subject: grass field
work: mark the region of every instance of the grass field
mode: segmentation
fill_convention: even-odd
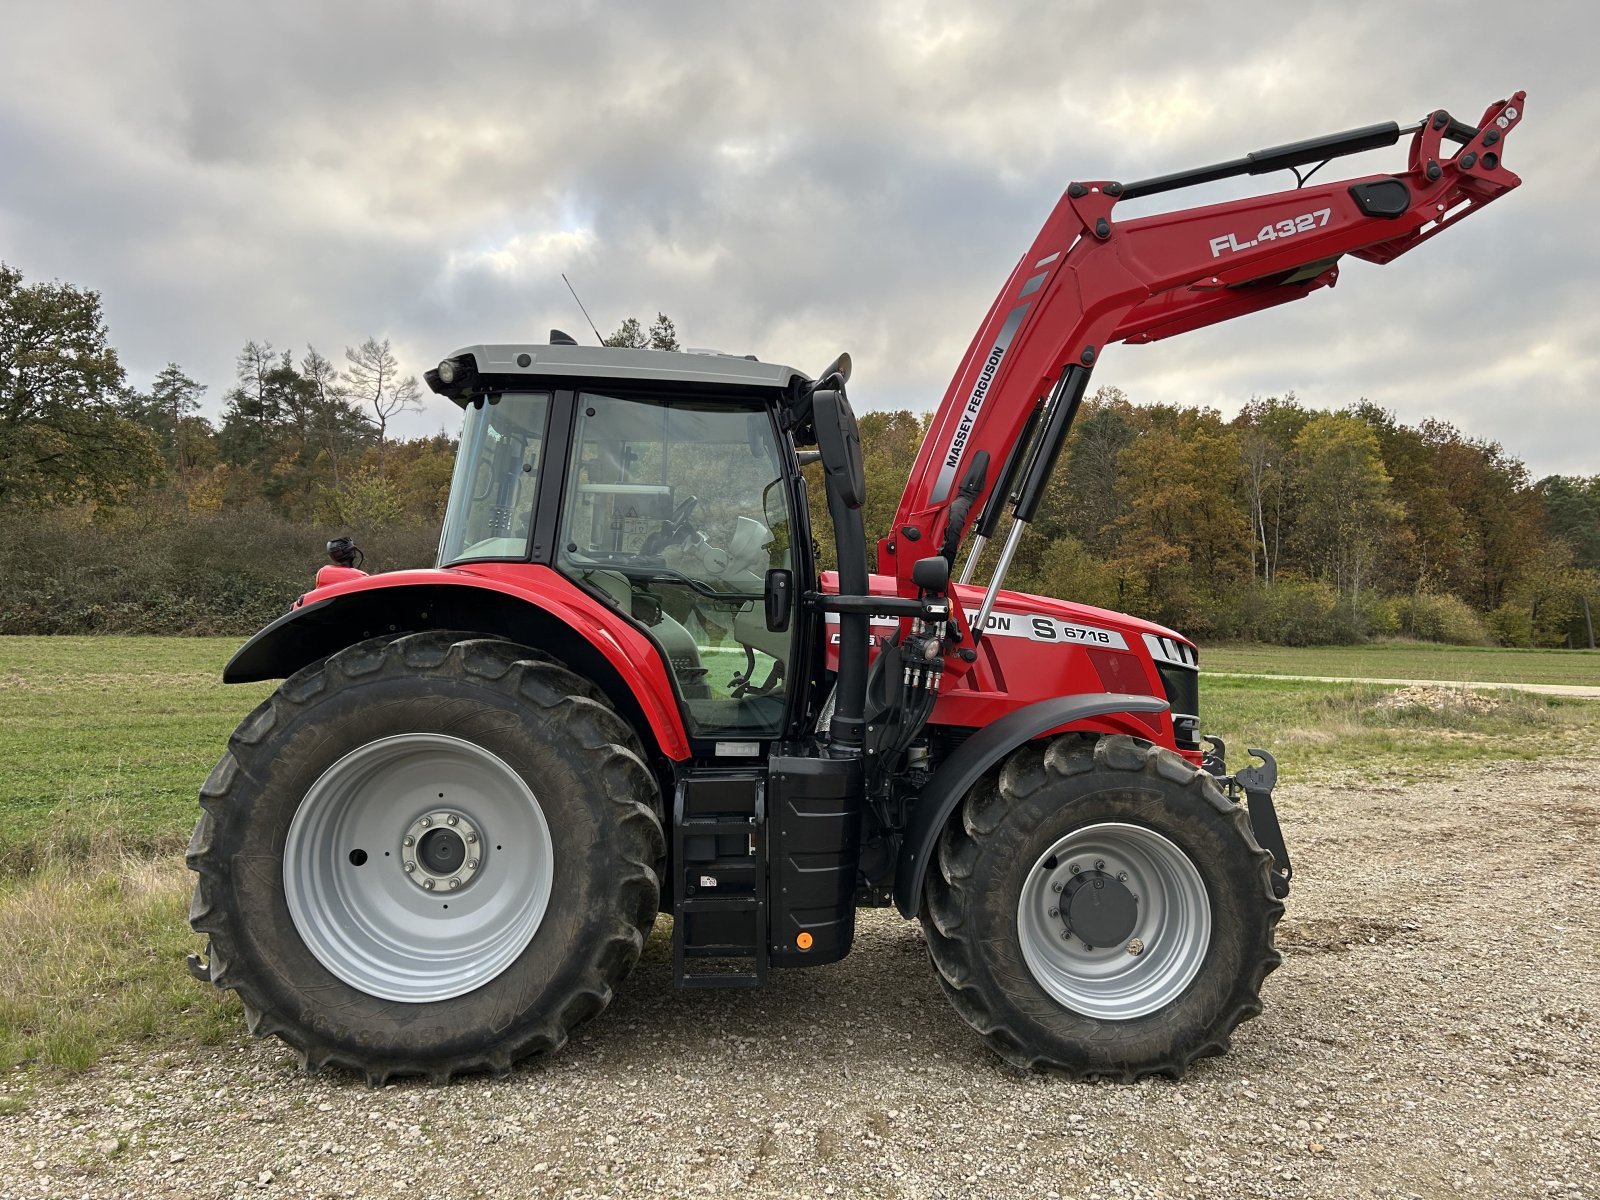
[[[271,684],[224,687],[219,672],[237,644],[231,639],[99,638],[0,638],[0,946],[0,1065],[34,1062],[81,1070],[117,1041],[151,1038],[206,1042],[240,1036],[237,1003],[189,980],[181,960],[198,942],[188,933],[185,908],[190,880],[180,857],[197,813],[196,794],[236,722],[270,691]],[[1278,755],[1286,779],[1346,766],[1415,778],[1446,764],[1591,752],[1600,728],[1600,704],[1524,694],[1499,694],[1492,712],[1383,710],[1375,703],[1392,689],[1375,686],[1234,678],[1212,672],[1202,682],[1204,728],[1227,739],[1238,766],[1248,745],[1263,745]],[[1295,674],[1364,674],[1434,678],[1463,677],[1462,663],[1477,664],[1470,678],[1585,683],[1597,657],[1513,651],[1461,651],[1405,646],[1307,651],[1228,647],[1207,653],[1207,667]]]
[[[1392,641],[1365,645],[1297,648],[1262,645],[1210,645],[1202,647],[1202,664],[1207,671],[1365,678],[1412,679],[1496,683],[1573,684],[1600,687],[1600,651],[1541,650],[1447,646],[1431,643]]]

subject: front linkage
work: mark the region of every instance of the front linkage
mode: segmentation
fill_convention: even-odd
[[[1214,776],[1231,800],[1238,803],[1242,795],[1247,806],[1253,833],[1258,844],[1272,855],[1274,862],[1271,881],[1274,895],[1281,900],[1289,895],[1293,869],[1272,796],[1277,779],[1277,764],[1274,756],[1261,748],[1249,748],[1247,754],[1262,761],[1260,766],[1250,765],[1231,775],[1226,770],[1226,744],[1221,737],[1207,736],[1204,740],[1208,747],[1203,758],[1203,768]]]

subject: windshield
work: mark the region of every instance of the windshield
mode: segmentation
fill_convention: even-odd
[[[477,559],[526,559],[539,476],[550,396],[546,393],[515,393],[476,399],[466,411],[439,550],[438,565]]]

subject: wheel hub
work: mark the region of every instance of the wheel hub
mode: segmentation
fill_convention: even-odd
[[[1104,1020],[1132,1020],[1152,1013],[1181,997],[1204,963],[1212,933],[1211,903],[1196,864],[1176,841],[1146,825],[1110,821],[1075,827],[1044,849],[1022,882],[1017,906],[1017,930],[1021,953],[1035,981],[1051,999],[1073,1012]]]
[[[483,855],[482,835],[475,824],[462,813],[449,810],[438,810],[421,815],[407,829],[401,843],[401,864],[412,883],[426,891],[455,891],[467,885],[478,873]]]
[[[1074,875],[1066,885],[1063,894],[1062,917],[1069,932],[1091,946],[1111,946],[1124,943],[1137,927],[1138,909],[1136,897],[1117,877],[1099,870]]]

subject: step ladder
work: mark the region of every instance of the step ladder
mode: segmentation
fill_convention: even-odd
[[[759,987],[766,981],[768,962],[766,772],[747,769],[700,768],[679,777],[673,804],[673,920],[673,964],[675,985],[687,988]]]

